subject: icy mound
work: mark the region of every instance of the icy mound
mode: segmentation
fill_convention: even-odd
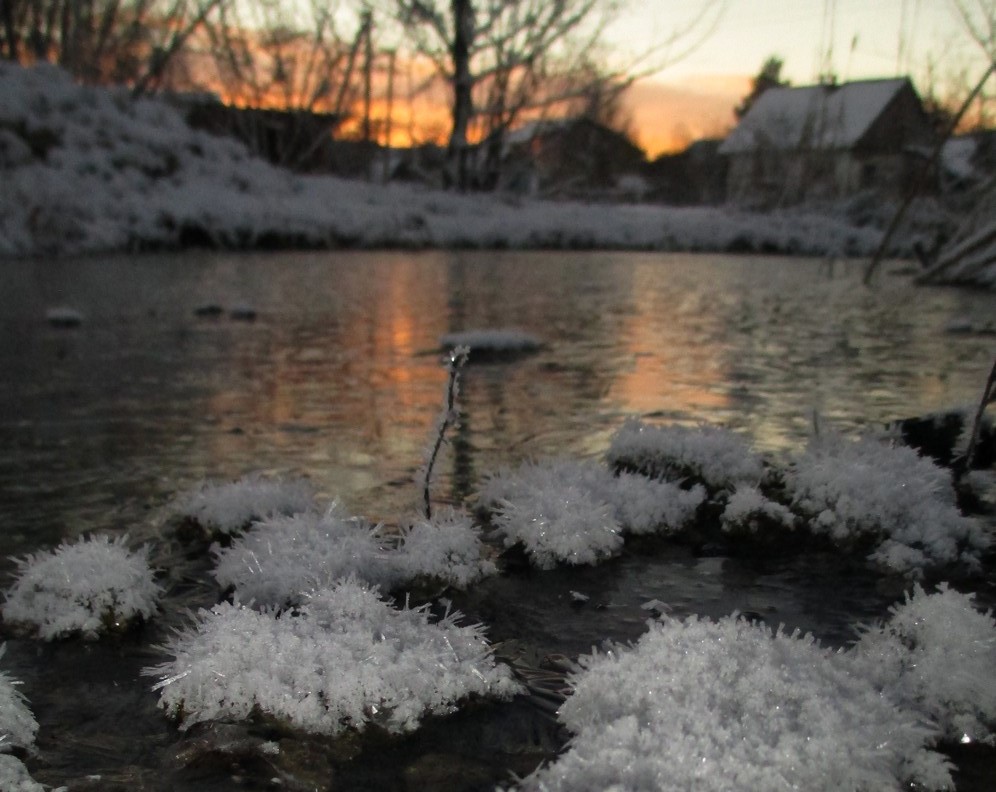
[[[184,728],[211,719],[247,719],[257,710],[309,732],[336,735],[348,729],[362,730],[372,723],[394,733],[414,731],[424,715],[454,712],[459,700],[476,695],[506,699],[519,690],[506,666],[495,664],[480,626],[457,627],[458,613],[431,624],[426,608],[396,610],[361,583],[346,581],[312,595],[298,610],[277,615],[227,603],[199,613],[195,626],[173,639],[165,649],[176,659],[145,671],[162,679],[155,687],[161,691],[159,705]]]
[[[846,663],[808,636],[788,635],[730,617],[711,624],[693,617],[683,622],[670,620],[651,624],[649,632],[631,649],[619,648],[584,659],[586,668],[573,679],[574,693],[561,708],[559,718],[576,735],[565,754],[524,781],[524,790],[595,792],[612,789],[710,792],[722,790],[898,791],[914,780],[926,789],[949,788],[951,781],[945,757],[926,748],[935,732],[912,723],[910,716],[882,697],[873,685],[849,673]]]
[[[485,577],[497,572],[494,563],[482,557],[483,549],[478,530],[469,516],[453,511],[442,511],[430,520],[420,519],[403,529],[401,546],[396,552],[398,566],[403,573],[406,581],[427,578],[460,588],[465,588]]]
[[[836,545],[851,548],[872,547],[871,560],[890,570],[916,575],[929,566],[960,563],[974,569],[978,567],[980,554],[989,542],[977,523],[959,514],[949,473],[909,448],[884,444],[869,438],[851,442],[834,434],[816,440],[796,460],[785,481],[795,506],[811,517],[810,531],[829,537]]]
[[[704,484],[711,491],[730,490],[737,484],[758,485],[764,477],[765,471],[761,457],[753,451],[747,440],[728,430],[716,427],[702,426],[693,429],[680,426],[655,426],[636,420],[628,420],[611,438],[607,459],[612,467],[636,470],[650,476],[672,480],[691,479]]]
[[[206,537],[224,538],[239,534],[256,521],[277,515],[291,515],[315,509],[315,494],[313,486],[306,480],[297,478],[285,479],[268,479],[256,474],[251,474],[236,481],[223,483],[204,483],[191,491],[177,497],[170,507],[171,513],[185,522],[192,533],[202,532]]]
[[[886,622],[866,630],[851,654],[857,670],[904,707],[939,725],[946,740],[996,742],[996,623],[991,614],[979,612],[973,605],[973,596],[959,593],[942,584],[936,593],[928,595],[918,585],[905,602],[893,608],[891,616]]]
[[[148,561],[148,546],[133,552],[126,548],[127,536],[112,538],[102,535],[62,544],[53,551],[42,551],[17,561],[18,573],[2,609],[6,622],[29,627],[42,639],[51,640],[77,633],[94,640],[100,632],[124,629],[136,620],[149,618],[155,611],[162,589],[155,583]]]
[[[593,564],[618,553],[622,549],[624,532],[638,534],[675,532],[693,519],[706,494],[701,486],[686,491],[672,483],[654,480],[636,474],[624,473],[617,476],[597,463],[554,459],[533,463],[525,463],[515,470],[502,470],[489,477],[482,486],[478,499],[481,506],[493,510],[492,521],[507,547],[521,543],[534,564],[542,568],[552,568],[556,563]]]
[[[23,763],[14,756],[0,753],[0,789],[4,792],[47,792],[46,788],[32,779]],[[61,792],[65,792],[66,787],[60,787]]]
[[[254,530],[234,541],[230,548],[214,548],[216,559],[215,577],[222,587],[232,587],[240,600],[280,606],[298,602],[304,592],[326,587],[350,575],[369,585],[390,591],[417,578],[428,579],[462,587],[496,571],[493,564],[482,559],[482,543],[469,518],[445,511],[431,520],[420,520],[402,530],[400,545],[381,536],[379,529],[361,518],[351,516],[335,503],[324,515],[309,513],[286,517],[276,517],[256,524]]]
[[[34,744],[35,736],[38,730],[38,725],[27,704],[25,697],[15,686],[20,684],[5,672],[0,671],[0,754],[13,748],[30,749]],[[0,646],[0,659],[3,655],[6,646]],[[8,788],[0,783],[0,789]],[[0,779],[4,778],[0,771]]]

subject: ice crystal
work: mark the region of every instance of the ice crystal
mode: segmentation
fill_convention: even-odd
[[[628,420],[612,437],[607,457],[611,466],[635,469],[648,475],[672,480],[690,478],[702,482],[711,490],[730,490],[734,485],[743,483],[756,485],[763,479],[765,471],[761,457],[752,450],[748,441],[731,431],[717,427],[703,426],[692,428],[677,426],[655,426],[636,420]]]
[[[46,788],[31,778],[25,765],[16,757],[6,754],[0,753],[0,789],[4,792],[47,792]],[[65,786],[53,792],[64,792]]]
[[[79,633],[87,639],[96,638],[101,631],[121,629],[137,619],[148,619],[155,611],[162,590],[155,582],[148,560],[148,547],[129,552],[126,536],[113,537],[98,535],[72,543],[64,542],[53,551],[43,551],[17,560],[18,572],[2,609],[5,621],[31,627],[44,641]]]
[[[469,516],[453,511],[444,511],[431,519],[421,519],[404,528],[401,548],[397,551],[397,562],[408,578],[425,577],[433,578],[460,588],[464,588],[486,576],[497,572],[495,565],[482,557],[482,545],[478,531]]]
[[[302,592],[325,587],[340,579],[353,575],[367,583],[389,590],[404,577],[391,552],[379,540],[375,527],[362,518],[350,516],[340,504],[334,504],[323,514],[310,512],[289,516],[272,517],[257,523],[253,530],[236,539],[229,548],[212,548],[216,557],[215,578],[222,587],[233,587],[240,600],[281,606],[299,601]]]
[[[255,521],[278,515],[288,516],[315,509],[315,495],[313,486],[306,480],[298,478],[269,479],[257,474],[250,474],[233,482],[219,483],[203,483],[198,487],[178,497],[171,506],[172,513],[195,522],[209,535],[228,536],[240,533]]]
[[[996,623],[990,613],[982,613],[973,606],[973,595],[959,593],[942,584],[936,593],[927,594],[918,584],[904,602],[894,607],[886,622],[866,629],[851,654],[858,670],[904,707],[937,724],[946,740],[996,742]]]
[[[256,611],[238,604],[224,603],[198,614],[195,626],[177,635],[164,649],[175,658],[145,672],[158,677],[159,705],[185,728],[199,722],[217,719],[247,719],[258,710],[308,732],[336,735],[347,729],[361,730],[373,722],[391,732],[408,732],[416,729],[423,715],[453,712],[459,700],[475,695],[505,699],[519,691],[506,665],[496,665],[480,626],[458,626],[459,614],[449,614],[438,622],[431,623],[426,608],[393,608],[368,587],[351,579],[311,594],[299,609],[281,613]]]
[[[38,725],[28,706],[26,698],[16,687],[19,683],[5,672],[0,671],[0,754],[13,748],[28,749],[33,746]],[[6,647],[0,645],[0,659],[4,654]],[[0,784],[0,789],[8,788]]]
[[[686,491],[675,484],[625,472],[617,475],[597,463],[551,458],[540,462],[528,462],[513,470],[500,470],[486,479],[479,494],[479,503],[494,511],[493,522],[508,547],[520,542],[538,567],[549,568],[557,563],[592,564],[617,553],[622,548],[622,533],[676,532],[692,520],[705,497],[705,490],[700,485]]]
[[[870,438],[848,441],[834,434],[814,440],[807,450],[796,459],[786,483],[798,508],[812,517],[809,528],[843,547],[872,545],[871,559],[885,568],[913,575],[932,565],[962,563],[974,568],[978,566],[980,553],[989,543],[977,523],[959,514],[949,473],[907,447],[886,445]]]
[[[325,514],[308,513],[287,517],[276,517],[257,523],[254,530],[237,539],[227,548],[213,547],[216,558],[215,577],[221,586],[233,588],[240,600],[280,606],[299,602],[303,592],[325,587],[350,576],[383,590],[393,590],[417,578],[432,579],[445,584],[463,587],[496,570],[493,564],[482,558],[483,545],[469,517],[447,510],[431,519],[420,519],[402,529],[400,538],[383,536],[380,528],[359,517],[350,516],[340,504],[333,504]]]
[[[912,780],[927,789],[949,789],[951,781],[946,759],[927,748],[934,734],[928,727],[912,724],[909,715],[881,696],[872,684],[850,673],[846,662],[808,636],[791,635],[729,616],[713,624],[694,617],[682,621],[667,619],[655,623],[633,648],[618,648],[583,659],[584,670],[573,678],[574,693],[560,709],[559,718],[575,735],[566,754],[526,779],[522,787],[530,790],[588,792],[607,790],[761,790],[902,790]]]
[[[796,518],[792,511],[783,505],[769,499],[756,487],[747,484],[737,486],[729,498],[721,518],[721,524],[724,531],[730,532],[739,530],[757,534],[761,526],[773,524],[783,528],[790,529],[794,527]]]

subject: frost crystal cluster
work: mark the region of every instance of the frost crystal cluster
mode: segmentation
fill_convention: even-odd
[[[278,515],[288,516],[313,510],[315,506],[315,494],[312,485],[304,479],[268,479],[256,474],[251,474],[236,481],[223,483],[205,483],[176,499],[171,507],[172,512],[199,525],[206,535],[220,538],[241,533],[255,521]]]
[[[691,428],[679,426],[655,426],[636,420],[628,420],[612,437],[607,457],[609,464],[616,468],[633,469],[650,476],[674,480],[689,478],[702,483],[711,491],[728,490],[741,483],[756,485],[764,479],[765,471],[762,459],[741,436],[722,428],[706,426]]]
[[[766,497],[759,488],[748,484],[738,485],[729,497],[720,519],[723,530],[729,532],[740,530],[756,534],[765,526],[773,525],[786,529],[793,529],[797,518],[789,508]]]
[[[0,754],[15,748],[28,749],[33,746],[38,725],[27,704],[25,697],[15,686],[20,683],[10,677],[6,672],[0,671]],[[6,647],[0,645],[0,659],[2,657]]]
[[[23,763],[16,757],[6,754],[0,753],[0,789],[4,792],[47,792],[46,788],[32,779]],[[65,786],[54,792],[65,792]]]
[[[996,623],[991,614],[978,611],[973,605],[973,595],[960,594],[943,584],[936,593],[927,595],[918,585],[906,600],[892,609],[891,617],[882,624],[866,630],[850,655],[858,671],[905,708],[940,727],[946,740],[996,742]]]
[[[542,568],[551,568],[558,563],[594,564],[618,553],[622,548],[624,531],[636,534],[675,532],[695,518],[697,510],[706,495],[701,485],[685,491],[677,485],[630,473],[615,474],[596,463],[554,459],[524,464],[514,471],[499,471],[487,479],[479,494],[480,505],[493,510],[492,522],[508,547],[521,543],[534,564]]]
[[[651,623],[650,629],[633,648],[619,648],[583,659],[584,670],[573,678],[574,693],[561,708],[559,718],[575,735],[566,753],[525,780],[524,790],[593,792],[611,789],[709,792],[713,790],[809,790],[815,792],[903,790],[913,781],[928,789],[949,789],[951,781],[946,760],[926,747],[935,735],[928,727],[915,725],[911,717],[886,698],[869,682],[851,673],[840,656],[819,646],[810,636],[788,635],[729,616],[714,624],[692,617],[685,621],[669,620]]]
[[[836,544],[846,547],[872,546],[871,560],[886,568],[904,573],[917,574],[929,565],[962,563],[972,568],[978,567],[980,553],[989,543],[977,523],[959,514],[949,473],[907,447],[887,445],[870,438],[850,442],[834,434],[814,441],[796,460],[786,482],[795,506],[811,517],[810,531],[827,536]]]
[[[431,520],[420,520],[403,530],[400,548],[382,537],[378,529],[362,518],[350,516],[336,503],[323,515],[310,512],[288,517],[276,517],[261,522],[227,548],[215,548],[216,561],[215,576],[221,586],[233,588],[240,600],[280,606],[299,602],[303,592],[326,587],[341,579],[351,576],[384,590],[393,590],[419,576],[462,587],[496,571],[492,564],[482,559],[482,545],[470,519],[451,513],[444,513]]]
[[[100,535],[69,543],[65,542],[53,551],[43,551],[19,560],[16,579],[3,606],[3,617],[8,622],[30,627],[45,641],[76,634],[92,640],[101,632],[121,629],[136,620],[150,618],[155,611],[162,590],[155,582],[148,560],[148,546],[132,552],[127,549],[125,535],[116,538]]]
[[[459,700],[475,695],[505,699],[519,691],[506,665],[496,665],[480,626],[457,626],[458,613],[431,624],[426,608],[395,609],[365,585],[349,579],[311,595],[299,609],[281,613],[256,611],[238,604],[224,603],[198,614],[196,625],[174,638],[165,649],[176,658],[145,672],[160,677],[160,706],[185,728],[199,722],[215,719],[246,719],[258,711],[286,721],[292,726],[314,733],[336,735],[347,729],[361,730],[371,723],[395,733],[414,731],[423,715],[451,713]]]

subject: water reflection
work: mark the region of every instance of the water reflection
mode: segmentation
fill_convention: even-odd
[[[356,510],[386,517],[408,509],[418,500],[411,482],[441,403],[445,375],[434,349],[444,333],[483,327],[520,327],[547,342],[541,353],[517,361],[468,367],[463,381],[464,420],[441,470],[438,492],[458,501],[474,491],[478,475],[503,464],[551,453],[598,455],[625,415],[640,414],[681,422],[714,421],[747,431],[766,449],[783,449],[803,442],[815,412],[846,429],[969,402],[976,398],[996,345],[990,335],[944,333],[952,318],[984,325],[996,314],[994,295],[914,288],[897,276],[870,290],[860,286],[860,266],[781,258],[597,253],[437,252],[251,255],[190,254],[65,261],[7,262],[0,272],[0,367],[0,501],[8,526],[2,541],[7,552],[94,528],[140,525],[147,508],[203,477],[232,477],[251,470],[304,473]],[[84,325],[72,331],[49,329],[42,317],[52,305],[71,305],[84,314]],[[255,322],[195,317],[197,306],[253,306]]]

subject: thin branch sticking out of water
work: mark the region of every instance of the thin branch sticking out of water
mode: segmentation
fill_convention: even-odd
[[[460,346],[450,351],[447,366],[448,376],[444,409],[437,420],[434,440],[426,460],[421,479],[423,491],[424,512],[426,519],[431,519],[432,514],[431,509],[430,486],[433,469],[444,440],[446,431],[455,423],[459,416],[458,398],[459,394],[459,371],[466,362],[470,353],[469,347]]]
[[[976,448],[981,430],[981,426],[984,412],[988,403],[996,397],[996,359],[994,359],[993,367],[990,372],[975,416],[971,435],[965,456],[965,472],[970,471],[973,463]]]

